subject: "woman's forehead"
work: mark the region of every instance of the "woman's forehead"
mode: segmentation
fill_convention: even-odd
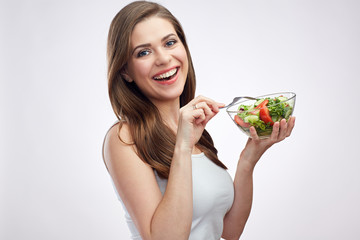
[[[176,34],[174,27],[170,21],[166,19],[155,16],[151,16],[153,17],[147,18],[137,24],[136,25],[131,35],[131,43],[132,47],[142,44],[146,44],[159,41],[160,40],[164,37],[172,33]]]

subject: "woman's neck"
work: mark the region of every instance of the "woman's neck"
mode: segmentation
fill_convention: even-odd
[[[159,111],[163,120],[164,120],[165,124],[176,133],[177,131],[178,122],[179,116],[180,103],[179,100],[173,100],[175,101],[171,101],[156,103],[155,104]]]
[[[177,132],[179,116],[180,105],[180,101],[173,101],[171,102],[163,102],[154,104],[157,106],[157,107],[165,124],[176,134]],[[192,153],[193,154],[200,154],[202,151],[195,146],[194,147]]]

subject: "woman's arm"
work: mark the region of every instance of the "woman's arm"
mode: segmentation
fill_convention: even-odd
[[[133,146],[126,145],[120,141],[117,135],[117,127],[115,126],[108,133],[105,141],[104,152],[105,162],[118,192],[137,229],[144,240],[153,239],[186,239],[190,231],[192,214],[191,163],[190,158],[192,153],[178,147],[175,151],[167,186],[164,196],[161,193],[157,183],[153,169],[139,158],[136,153]],[[122,139],[129,140],[128,130],[125,123],[120,131]]]
[[[119,140],[117,128],[113,127],[109,132],[105,140],[104,151],[104,159],[115,186],[124,204],[142,237],[144,240],[161,239],[188,239],[190,233],[192,220],[192,169],[191,156],[193,148],[201,136],[207,122],[219,111],[217,103],[199,96],[187,105],[180,109],[180,114],[177,132],[177,137],[166,190],[163,196],[160,191],[152,168],[141,160],[137,155],[134,146],[125,144]],[[124,124],[120,131],[121,138],[126,142],[131,142],[131,138],[127,124]]]
[[[279,123],[275,123],[273,127],[273,131],[270,138],[262,140],[257,136],[256,131],[252,126],[250,129],[251,136],[240,156],[238,163],[234,181],[234,202],[232,207],[229,212],[225,216],[224,221],[223,238],[228,240],[239,239],[243,231],[251,210],[253,194],[253,171],[257,162],[266,150],[274,144],[283,140],[290,135],[295,123],[295,117],[291,117],[287,123],[284,119]]]

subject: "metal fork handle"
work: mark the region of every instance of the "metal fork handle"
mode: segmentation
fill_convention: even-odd
[[[256,98],[247,96],[242,96],[240,97],[235,97],[232,102],[223,107],[219,108],[221,109],[229,107],[233,105],[239,101],[240,99],[244,98],[252,100],[257,100]]]

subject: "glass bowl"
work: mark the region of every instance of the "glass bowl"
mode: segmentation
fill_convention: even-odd
[[[250,137],[250,132],[249,127],[254,126],[257,132],[258,136],[262,139],[270,137],[272,130],[274,122],[279,122],[282,118],[288,120],[290,116],[292,116],[295,106],[296,94],[292,92],[279,92],[281,93],[276,93],[264,95],[256,97],[257,100],[252,100],[244,98],[240,100],[234,104],[226,108],[226,110],[230,117],[233,121],[246,135]]]

